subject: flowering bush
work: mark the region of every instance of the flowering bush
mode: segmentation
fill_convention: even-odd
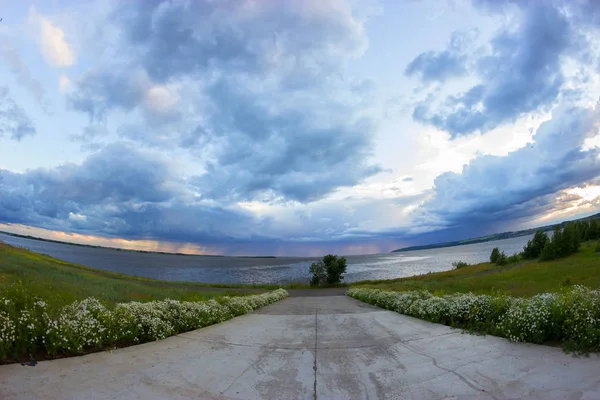
[[[390,310],[434,322],[489,333],[520,342],[543,343],[549,341],[561,341],[566,349],[580,351],[600,351],[600,292],[581,286],[574,286],[557,293],[544,293],[528,298],[515,298],[507,296],[460,294],[437,296],[426,291],[397,292],[363,288],[354,288],[347,291],[347,296]]]
[[[111,311],[102,302],[94,298],[77,301],[60,309],[56,315],[49,315],[46,303],[41,299],[24,295],[9,298],[0,296],[0,360],[24,357],[34,354],[43,353],[52,356],[59,354],[79,354],[88,351],[140,343],[162,339],[169,336],[221,322],[252,311],[286,297],[288,293],[283,288],[264,294],[240,297],[223,297],[219,301],[211,300],[204,302],[189,302],[173,300],[153,301],[145,303],[135,302],[117,304]]]

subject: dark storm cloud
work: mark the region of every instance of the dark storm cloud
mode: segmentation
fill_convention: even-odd
[[[169,190],[167,183],[168,176],[162,164],[119,144],[113,144],[92,155],[81,166],[69,164],[51,169],[35,169],[22,174],[3,171],[2,191],[4,199],[22,199],[25,212],[53,218],[67,218],[70,211],[76,213],[82,208],[94,205],[105,205],[120,204],[128,202],[155,202],[166,201],[173,195]]]
[[[227,241],[234,233],[238,238],[251,237],[254,227],[260,227],[260,222],[241,212],[228,210],[218,206],[211,206],[194,201],[185,183],[162,161],[156,159],[155,155],[142,153],[129,146],[117,143],[106,147],[91,156],[81,165],[66,165],[50,169],[40,169],[19,173],[0,169],[0,220],[7,223],[19,223],[50,229],[73,232],[99,234],[130,239],[148,238],[161,240],[186,242],[194,241],[206,243]]]
[[[205,174],[194,180],[205,197],[232,200],[246,200],[263,196],[282,196],[286,199],[304,202],[318,199],[339,186],[349,186],[379,171],[378,167],[369,166],[366,161],[369,155],[370,133],[375,130],[371,120],[340,121],[334,125],[316,126],[311,118],[312,114],[301,109],[281,109],[275,114],[252,100],[252,93],[231,81],[221,81],[208,92],[216,105],[217,114],[213,115],[210,124],[213,134],[219,139],[224,138],[222,147],[215,153],[215,165]]]
[[[460,226],[473,228],[492,225],[505,221],[513,221],[542,214],[551,210],[556,194],[562,190],[587,183],[600,175],[600,151],[597,147],[584,151],[581,148],[585,139],[597,135],[600,118],[600,106],[596,110],[564,107],[553,113],[553,118],[539,126],[533,138],[534,142],[505,156],[493,156],[489,155],[477,157],[464,167],[461,173],[446,172],[435,179],[434,194],[418,212],[418,221],[425,224],[437,220],[440,227]]]
[[[413,114],[415,120],[434,125],[438,128],[449,132],[452,137],[478,132],[485,132],[495,128],[504,123],[510,123],[527,113],[545,109],[555,104],[563,86],[565,79],[561,70],[561,61],[572,49],[581,46],[580,37],[575,29],[573,21],[569,19],[569,12],[552,2],[513,2],[521,6],[520,21],[516,30],[503,29],[491,40],[489,53],[474,60],[475,66],[472,72],[480,77],[481,83],[460,94],[447,97],[440,109],[432,110],[430,105],[424,102],[415,107]],[[452,73],[455,68],[452,62],[448,64],[448,72],[434,60],[426,66],[435,74],[442,75]],[[444,58],[455,59],[463,54],[449,47]],[[503,10],[497,2],[489,2],[488,8],[496,11]]]
[[[294,77],[298,75],[298,71],[328,73],[340,61],[337,57],[343,58],[360,50],[366,43],[360,22],[352,15],[353,11],[347,3],[314,1],[300,2],[205,1],[190,2],[138,1],[123,3],[114,11],[114,18],[136,55],[139,63],[154,81],[162,82],[175,77],[189,75],[203,71],[210,67],[261,75],[268,68],[292,67]]]
[[[115,109],[120,109],[124,111],[132,111],[142,99],[143,95],[143,88],[129,70],[117,71],[112,66],[110,70],[105,70],[99,69],[88,72],[77,84],[77,90],[68,96],[69,105],[76,110],[88,113],[91,120],[103,120],[109,112]]]
[[[369,82],[349,82],[341,73],[344,60],[364,50],[366,43],[362,22],[346,2],[267,2],[237,1],[151,2],[123,2],[115,9],[112,22],[123,36],[123,60],[111,62],[84,76],[69,100],[73,108],[88,113],[93,120],[103,119],[114,110],[133,111],[142,110],[143,121],[123,125],[118,131],[121,136],[147,146],[166,148],[178,146],[198,155],[211,145],[211,155],[204,159],[206,172],[193,181],[203,197],[223,201],[270,199],[314,201],[341,186],[351,186],[381,170],[369,161],[376,125],[363,111],[371,88]],[[155,85],[179,85],[183,93],[177,108],[182,111],[164,116],[148,110],[145,98],[147,90]]]
[[[35,135],[36,130],[31,120],[22,107],[15,103],[9,95],[8,87],[4,86],[0,86],[0,138],[6,136],[11,139],[19,141],[25,137]]]
[[[240,73],[250,78],[276,79],[287,85],[300,85],[301,89],[318,87],[328,76],[339,74],[340,62],[361,51],[367,45],[361,23],[346,3],[312,1],[299,3],[236,1],[215,1],[174,2],[160,1],[132,1],[118,4],[108,21],[122,34],[122,60],[109,60],[106,65],[89,72],[78,82],[77,90],[71,97],[72,106],[93,116],[103,115],[114,107],[129,110],[140,102],[144,82],[163,83],[181,78],[206,79],[212,75],[225,76]]]

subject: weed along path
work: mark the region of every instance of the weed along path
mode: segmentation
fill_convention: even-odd
[[[158,341],[112,351],[39,363],[33,367],[16,364],[0,366],[0,399],[163,399],[168,398],[201,399],[517,399],[600,399],[600,356],[576,357],[566,354],[560,348],[514,343],[496,337],[465,334],[458,330],[383,310],[344,296],[290,297],[252,313],[215,325]]]

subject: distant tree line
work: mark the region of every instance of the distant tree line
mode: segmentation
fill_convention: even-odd
[[[496,247],[492,251],[490,258],[490,262],[499,265],[503,265],[523,259],[534,259],[539,258],[540,261],[544,261],[556,259],[568,256],[578,251],[582,242],[594,240],[600,240],[600,220],[596,219],[592,220],[567,222],[564,226],[556,225],[551,238],[545,232],[540,230],[536,232],[533,238],[524,246],[523,251],[508,257]]]

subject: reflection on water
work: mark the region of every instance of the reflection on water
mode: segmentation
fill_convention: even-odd
[[[19,246],[64,260],[105,270],[169,281],[187,281],[217,283],[283,283],[309,280],[308,268],[317,258],[246,258],[230,257],[188,256],[127,252],[107,249],[80,247],[16,237],[0,234],[0,240],[8,244]],[[504,240],[439,249],[370,255],[348,256],[348,268],[345,277],[346,283],[362,280],[391,279],[447,270],[452,268],[452,262],[461,261],[476,263],[487,261],[493,248],[498,247],[508,255],[520,251],[532,235]]]

